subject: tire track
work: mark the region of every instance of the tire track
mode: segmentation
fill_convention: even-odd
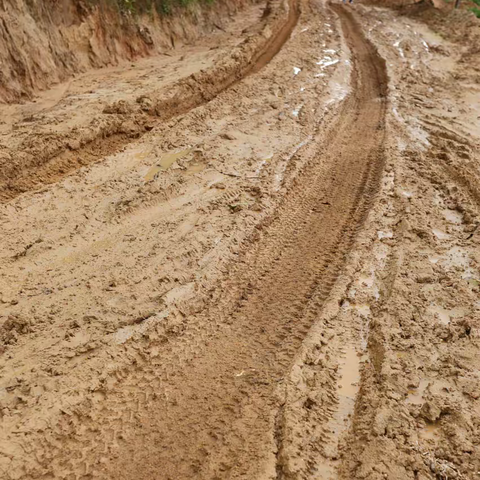
[[[295,354],[317,316],[306,313],[313,297],[317,308],[321,308],[340,271],[357,232],[361,227],[376,191],[384,162],[384,123],[387,81],[384,64],[349,12],[341,7],[334,7],[341,20],[354,65],[351,81],[352,90],[339,115],[283,200],[270,224],[263,227],[256,243],[244,246],[244,251],[222,286],[221,300],[195,319],[191,319],[183,331],[174,323],[166,327],[164,336],[153,335],[142,354],[145,361],[118,377],[116,386],[106,393],[99,393],[100,402],[91,401],[83,411],[67,418],[56,427],[59,434],[44,439],[43,449],[60,470],[81,475],[95,474],[97,478],[176,479],[251,478],[266,477],[289,478],[277,456],[282,448],[279,387],[288,371]]]

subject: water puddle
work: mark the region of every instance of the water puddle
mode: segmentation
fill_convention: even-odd
[[[317,478],[323,480],[332,480],[338,478],[338,474],[336,473],[336,469],[335,462],[331,461],[331,464],[327,464],[327,463],[319,465],[315,467],[315,475],[317,475],[313,478]]]
[[[339,411],[349,414],[353,411],[353,403],[355,400],[358,390],[358,383],[360,379],[360,360],[354,347],[352,346],[348,346],[345,353],[345,357],[340,367],[339,374],[341,378],[339,382],[339,389],[338,393],[340,406]]]
[[[432,232],[435,236],[436,237],[441,240],[448,239],[449,237],[450,236],[446,233],[438,229],[434,228],[433,230],[432,228]]]
[[[412,138],[419,141],[421,145],[422,151],[431,146],[429,140],[429,135],[420,125],[416,124],[406,125],[409,133]],[[409,122],[414,122],[411,118]]]
[[[154,179],[157,174],[161,171],[164,171],[170,168],[173,164],[177,160],[184,157],[192,151],[190,147],[189,149],[182,150],[178,152],[168,153],[163,156],[157,164],[151,167],[145,176],[144,181],[148,182]]]
[[[408,395],[406,401],[407,404],[418,405],[422,405],[425,401],[424,397],[424,393],[429,384],[430,383],[428,379],[421,379],[417,388],[409,390]]]
[[[471,259],[468,253],[462,247],[456,246],[447,251],[445,256],[442,259],[440,263],[443,266],[448,269],[452,269],[461,270],[460,275],[462,279],[467,280],[478,277],[478,273],[474,272],[471,266]]]
[[[400,122],[404,123],[403,119],[399,113],[397,108],[393,107],[392,110],[393,113],[396,119]]]
[[[373,287],[374,283],[374,278],[373,274],[370,276],[363,275],[365,276],[360,276],[359,281],[360,283],[369,288]]]
[[[351,422],[350,418],[353,413],[357,394],[359,389],[358,384],[360,380],[360,360],[355,349],[352,345],[347,345],[344,358],[341,362],[339,370],[338,395],[338,406],[324,429],[331,435],[332,443],[325,446],[327,455],[327,459],[320,462],[315,466],[317,477],[327,480],[331,478],[336,478],[335,474],[338,463],[338,445],[342,436],[348,429]]]
[[[149,150],[145,151],[139,152],[134,155],[135,159],[142,160],[143,160],[149,156],[152,152],[152,150]]]
[[[362,304],[360,305],[356,305],[355,308],[360,315],[366,318],[368,318],[371,314],[370,306],[366,304]]]
[[[367,304],[357,304],[353,303],[353,305],[349,300],[345,300],[342,304],[342,308],[346,310],[347,311],[351,310],[355,310],[361,316],[367,319],[371,314],[371,310],[369,305]],[[356,290],[352,289],[350,292],[352,298],[355,296]]]
[[[427,311],[437,317],[442,324],[447,325],[451,322],[452,319],[463,318],[467,313],[467,309],[460,307],[456,307],[450,310],[440,306],[436,305],[432,305],[427,308]]]
[[[327,56],[315,63],[318,65],[323,69],[327,67],[335,64],[339,62],[339,59],[332,59],[331,57]]]
[[[326,102],[326,106],[336,102],[340,102],[341,101],[346,97],[348,93],[348,89],[347,87],[336,82],[330,82],[331,94],[332,94],[330,99]],[[318,74],[321,75],[325,75],[323,74]]]
[[[378,231],[377,234],[379,240],[386,238],[393,238],[393,232],[388,232]]]
[[[463,217],[461,213],[455,210],[446,209],[442,212],[446,220],[450,223],[458,225],[462,224],[463,221]]]
[[[439,433],[438,431],[440,427],[436,424],[432,423],[427,423],[425,427],[421,430],[419,435],[420,439],[425,440],[437,441]]]

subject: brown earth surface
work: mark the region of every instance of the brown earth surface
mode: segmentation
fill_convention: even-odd
[[[0,237],[0,479],[384,479],[480,479],[480,59],[475,45],[480,25],[469,13],[385,8],[374,4],[291,1],[246,6],[214,33],[168,53],[105,69],[91,71],[38,95],[33,102],[0,106]]]

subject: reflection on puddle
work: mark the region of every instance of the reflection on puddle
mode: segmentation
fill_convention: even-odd
[[[331,57],[327,56],[315,63],[318,65],[323,69],[327,67],[335,64],[339,62],[339,59],[332,59]]]
[[[297,107],[292,111],[292,115],[296,117],[298,117],[299,114],[303,106],[304,105],[301,105]]]
[[[339,383],[339,387],[340,406],[342,406],[342,398],[344,403],[344,407],[348,407],[348,414],[353,410],[353,404],[351,409],[347,406],[350,405],[350,401],[354,401],[358,390],[358,384],[360,377],[360,360],[355,349],[351,346],[348,346],[346,351],[345,358],[340,367],[339,373],[341,377]]]
[[[333,103],[338,102],[342,100],[346,97],[348,93],[348,89],[346,87],[335,82],[330,82],[330,85],[332,96],[326,103],[326,105],[329,105]],[[322,76],[325,74],[317,74],[319,75],[314,75],[317,76]]]
[[[435,316],[437,316],[441,323],[445,325],[448,325],[452,319],[461,318],[467,314],[467,309],[460,307],[456,307],[449,310],[437,305],[433,305],[428,307],[427,311]]]
[[[152,166],[145,176],[145,182],[153,180],[158,173],[163,170],[166,170],[172,166],[175,161],[189,154],[193,150],[190,148],[178,152],[170,153],[165,154],[156,165]]]
[[[406,58],[405,57],[403,50],[400,46],[400,40],[399,40],[393,44],[394,48],[395,46],[399,52],[399,53],[402,58]]]
[[[377,233],[378,239],[389,238],[393,238],[393,232],[388,232],[378,231]]]
[[[440,240],[449,238],[449,235],[446,233],[438,229],[434,228],[433,230],[432,228],[432,233]]]
[[[455,210],[451,210],[447,209],[442,212],[444,216],[447,221],[453,224],[458,224],[456,225],[462,224],[463,218],[461,213]]]
[[[340,364],[339,373],[340,379],[338,383],[338,405],[334,413],[326,425],[326,430],[335,440],[336,444],[328,446],[327,454],[328,458],[322,462],[317,464],[315,473],[318,475],[314,478],[321,478],[326,480],[337,477],[335,474],[337,462],[337,445],[342,436],[347,430],[351,423],[350,418],[354,411],[355,401],[359,388],[358,384],[360,380],[360,360],[354,347],[348,344],[345,351],[345,356]]]

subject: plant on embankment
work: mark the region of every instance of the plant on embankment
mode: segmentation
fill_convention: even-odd
[[[97,4],[103,1],[108,4],[123,12],[131,14],[140,14],[151,13],[155,10],[158,14],[165,15],[171,15],[176,9],[183,8],[187,8],[192,5],[197,4],[212,4],[216,0],[90,0],[91,3]]]

